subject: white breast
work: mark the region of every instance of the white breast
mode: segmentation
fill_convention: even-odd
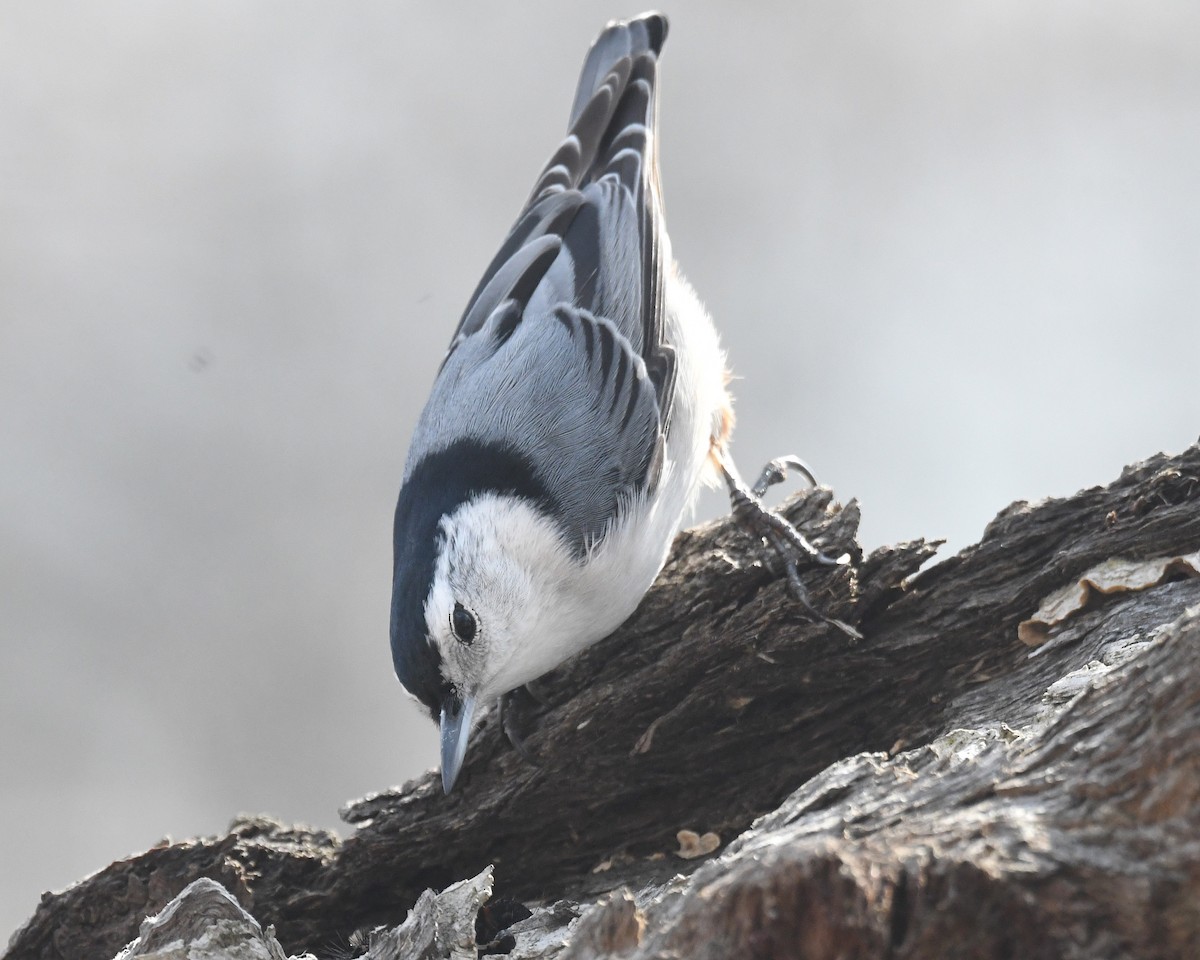
[[[462,674],[475,673],[480,697],[490,698],[529,682],[616,630],[634,611],[662,567],[682,517],[691,506],[707,468],[711,447],[728,423],[725,365],[711,321],[687,283],[676,275],[667,282],[667,339],[676,349],[675,394],[661,477],[654,491],[631,502],[597,545],[581,559],[562,539],[554,523],[531,504],[511,496],[489,495],[471,500],[443,522],[446,548],[441,556],[426,611],[431,636],[441,639],[445,656],[459,661]],[[469,652],[459,648],[447,630],[449,611],[460,601],[479,614],[481,635]]]
[[[583,563],[563,561],[553,608],[541,610],[546,647],[509,678],[523,677],[512,686],[527,682],[613,632],[632,614],[662,568],[683,516],[691,509],[701,482],[708,479],[711,446],[725,428],[729,406],[725,360],[710,318],[688,283],[673,270],[667,285],[666,335],[676,350],[675,396],[662,476],[652,496],[637,500]]]

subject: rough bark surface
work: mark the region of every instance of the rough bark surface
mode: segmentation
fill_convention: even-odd
[[[362,946],[372,958],[470,956],[474,946],[420,938],[450,923],[447,903],[423,892],[474,877],[467,887],[530,904],[533,917],[485,936],[514,957],[1194,957],[1200,954],[1200,580],[1180,578],[1104,598],[1053,628],[1047,644],[1031,652],[1016,632],[1046,596],[1107,558],[1164,558],[1200,549],[1200,447],[1131,466],[1112,485],[1037,504],[1016,503],[996,516],[980,543],[914,577],[934,548],[920,541],[861,554],[853,540],[859,512],[820,489],[790,503],[787,512],[829,552],[850,552],[851,567],[806,572],[813,603],[863,632],[860,643],[804,616],[743,532],[724,522],[683,533],[660,580],[629,624],[540,684],[547,705],[529,722],[538,768],[514,755],[491,719],[478,731],[456,793],[443,798],[435,774],[352,804],[342,814],[357,830],[346,840],[261,819],[238,821],[226,837],[165,845],[112,865],[64,892],[48,895],[10,944],[7,957],[111,958],[138,934],[140,924],[201,876],[217,880],[293,953],[348,943],[356,929],[385,926]],[[457,930],[476,910],[465,896]]]

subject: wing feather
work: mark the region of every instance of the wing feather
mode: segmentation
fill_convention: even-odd
[[[656,485],[674,394],[674,348],[666,339],[663,318],[663,270],[671,255],[663,224],[655,141],[657,59],[666,34],[666,18],[651,14],[609,25],[592,46],[582,70],[567,134],[539,175],[523,210],[481,279],[464,312],[414,440],[410,465],[425,451],[440,449],[462,434],[463,423],[485,426],[524,453],[536,452],[533,465],[555,491],[564,483],[574,513],[563,520],[580,543],[600,535],[626,495]],[[602,460],[603,469],[588,468],[589,457]]]
[[[514,328],[508,325],[504,309],[496,312],[477,334],[464,340],[446,362],[414,437],[426,441],[410,460],[411,464],[467,438],[518,452],[530,463],[540,485],[553,493],[564,536],[581,552],[602,538],[612,520],[645,486],[661,459],[662,429],[657,395],[643,359],[613,322],[566,303],[546,313],[526,316]]]

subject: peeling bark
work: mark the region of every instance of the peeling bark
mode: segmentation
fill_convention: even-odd
[[[363,927],[394,926],[433,907],[425,891],[494,870],[495,895],[527,902],[535,913],[505,933],[513,957],[1196,957],[1200,933],[1200,582],[1181,570],[1144,590],[1101,596],[1050,629],[1048,642],[1031,652],[1016,633],[1047,596],[1109,558],[1149,560],[1200,549],[1200,447],[1130,467],[1112,485],[1033,505],[1014,504],[995,518],[979,544],[917,575],[933,548],[922,540],[862,554],[853,541],[859,513],[821,489],[793,501],[786,510],[828,553],[850,552],[852,567],[808,570],[805,580],[815,605],[863,632],[861,643],[804,616],[743,533],[725,521],[680,534],[666,569],[629,624],[539,684],[548,704],[530,724],[536,769],[512,753],[490,717],[477,733],[456,794],[444,798],[434,774],[352,804],[342,814],[357,830],[346,840],[261,819],[236,822],[228,836],[163,846],[113,865],[62,893],[49,895],[11,943],[7,957],[110,958],[137,934],[139,923],[202,875],[220,881],[259,922],[273,924],[287,949],[321,951]],[[690,850],[712,832],[725,844],[710,858],[681,859],[680,830]],[[450,956],[463,947],[431,942],[394,956]]]

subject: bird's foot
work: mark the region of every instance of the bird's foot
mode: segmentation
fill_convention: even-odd
[[[798,559],[812,565],[833,566],[846,565],[849,561],[848,555],[832,558],[813,545],[793,524],[764,505],[761,498],[770,487],[783,481],[790,470],[800,473],[815,487],[816,481],[810,469],[796,456],[776,458],[765,466],[753,488],[747,488],[731,462],[724,456],[719,461],[729,493],[733,516],[750,534],[765,541],[783,564],[790,591],[795,599],[816,619],[834,626],[854,639],[863,639],[860,631],[842,621],[825,615],[815,608],[798,573]]]
[[[804,461],[795,455],[787,455],[772,460],[765,465],[758,478],[750,491],[754,497],[761,499],[771,487],[784,481],[790,471],[798,472],[807,480],[810,488],[816,487],[818,483],[812,471]]]
[[[525,741],[524,735],[521,729],[521,719],[527,719],[530,706],[542,703],[525,685],[501,695],[498,708],[500,725],[506,737],[521,758],[527,763],[535,767],[541,766]]]

